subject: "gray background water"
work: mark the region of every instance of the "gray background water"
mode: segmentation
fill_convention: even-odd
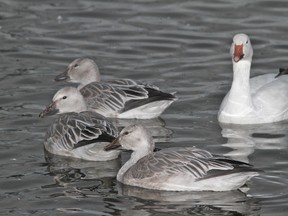
[[[288,211],[288,174],[287,139],[288,123],[282,123],[258,126],[249,126],[220,127],[215,116],[222,99],[229,88],[232,78],[232,68],[229,50],[233,35],[240,32],[246,33],[250,36],[254,50],[252,76],[272,72],[277,73],[279,67],[287,67],[288,51],[287,33],[288,19],[287,15],[288,1],[240,0],[205,1],[153,0],[105,1],[79,0],[64,1],[56,0],[40,1],[36,0],[0,0],[0,131],[1,135],[0,148],[0,214],[5,215],[84,215],[261,215],[287,215]],[[179,98],[162,116],[162,120],[144,122],[153,128],[154,134],[159,136],[157,147],[162,148],[178,146],[196,146],[218,154],[222,154],[251,163],[265,171],[258,177],[249,182],[247,195],[238,192],[216,193],[209,192],[197,193],[161,193],[122,187],[116,183],[115,177],[120,161],[101,163],[85,162],[54,158],[51,163],[46,163],[43,148],[43,140],[47,126],[52,122],[54,118],[38,119],[38,113],[48,104],[56,90],[65,84],[54,83],[53,77],[63,71],[74,58],[88,56],[96,60],[104,78],[130,78],[144,80],[159,86],[166,91],[176,91]],[[128,155],[124,154],[122,158],[126,159]]]

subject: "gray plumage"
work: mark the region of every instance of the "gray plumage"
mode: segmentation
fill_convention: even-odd
[[[142,125],[130,125],[122,130],[116,140],[104,148],[107,151],[120,148],[133,151],[129,160],[122,166],[117,175],[117,180],[124,184],[158,190],[183,191],[201,191],[205,190],[218,191],[226,191],[238,189],[253,177],[258,175],[258,171],[249,164],[224,157],[213,155],[207,151],[192,147],[180,148],[168,148],[157,152],[153,152],[154,147],[154,143],[149,132]]]
[[[164,176],[183,174],[191,176],[197,180],[201,180],[201,178],[206,178],[211,177],[209,171],[214,170],[231,170],[242,167],[245,172],[248,170],[253,171],[253,168],[248,164],[240,162],[231,163],[232,161],[224,157],[214,156],[207,151],[195,148],[180,148],[182,149],[171,151],[167,151],[170,149],[153,153],[140,159],[134,166],[127,170],[125,174],[124,178],[139,178],[139,179],[157,177],[161,178],[161,176],[166,177]],[[238,170],[241,172],[241,169]]]
[[[148,98],[148,92],[142,87],[137,87],[135,86],[131,87],[123,86],[115,87],[111,85],[104,83],[93,82],[87,85],[80,89],[81,94],[83,95],[87,105],[90,109],[100,110],[103,112],[113,112],[117,111],[121,113],[121,110],[125,108],[125,103],[130,100],[139,100],[143,99]]]
[[[47,150],[52,153],[55,154],[80,158],[88,160],[109,160],[118,157],[119,152],[116,152],[116,154],[107,154],[107,152],[103,151],[103,146],[112,141],[118,135],[118,131],[111,122],[101,115],[94,112],[88,111],[77,113],[68,113],[59,115],[59,116],[52,125],[50,125],[47,131],[44,141],[44,145]]]
[[[113,117],[117,115],[130,110],[136,108],[154,101],[169,100],[173,101],[175,98],[174,96],[166,93],[161,92],[158,90],[146,87],[142,85],[134,85],[133,83],[126,85],[121,85],[113,86],[106,83],[93,82],[87,85],[80,89],[80,93],[82,94],[84,98],[88,108],[91,109],[108,117]]]
[[[94,61],[88,58],[79,58],[70,63],[65,72],[56,76],[54,80],[59,81],[66,80],[70,82],[79,83],[78,88],[83,96],[87,105],[88,109],[98,112],[106,117],[119,118],[131,118],[148,119],[157,117],[173,102],[177,99],[173,94],[167,93],[160,91],[158,87],[141,81],[136,81],[129,79],[125,79],[102,81],[101,82],[99,69]]]

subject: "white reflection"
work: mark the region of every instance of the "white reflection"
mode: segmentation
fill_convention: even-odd
[[[246,194],[238,190],[225,192],[203,192],[205,191],[197,192],[175,192],[151,190],[119,184],[118,185],[118,191],[121,196],[128,196],[138,198],[132,207],[124,211],[122,215],[132,215],[131,212],[135,215],[150,215],[151,212],[180,212],[184,215],[188,214],[191,215],[228,215],[232,214],[243,215],[259,215],[260,206],[257,200],[252,197],[247,196]]]
[[[226,144],[221,145],[233,149],[233,150],[224,155],[230,157],[236,160],[239,160],[245,162],[249,162],[248,156],[252,154],[255,149],[282,149],[287,148],[288,140],[286,135],[288,131],[288,122],[283,122],[279,123],[252,125],[234,125],[220,124],[222,131],[222,136],[228,139]]]

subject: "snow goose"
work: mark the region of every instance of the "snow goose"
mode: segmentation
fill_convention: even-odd
[[[66,81],[80,84],[78,88],[85,99],[88,106],[106,117],[132,119],[130,118],[143,119],[149,119],[158,117],[168,107],[176,100],[176,97],[172,94],[160,91],[158,87],[142,82],[129,79],[113,80],[105,82],[101,82],[100,75],[97,65],[92,59],[86,58],[79,58],[70,63],[65,72],[55,77],[55,81],[61,81],[66,80]]]
[[[66,87],[56,93],[51,104],[44,110],[40,113],[39,117],[44,117],[48,115],[61,114],[47,130],[44,140],[44,146],[47,151],[53,154],[93,161],[105,161],[115,159],[119,156],[120,151],[112,152],[108,152],[104,150],[104,147],[118,136],[118,131],[111,122],[107,120],[104,116],[92,111],[86,111],[86,106],[82,96],[76,88]]]
[[[250,69],[252,60],[253,52],[252,46],[249,37],[245,34],[236,34],[233,39],[233,42],[231,47],[231,51],[233,66],[233,80],[231,88],[223,100],[218,115],[218,120],[223,123],[240,124],[255,124],[276,122],[284,120],[288,118],[288,76],[285,75],[285,71],[281,69],[279,74],[271,74],[273,73],[257,76],[250,79]]]
[[[259,173],[249,164],[218,156],[214,156],[207,151],[191,147],[183,148],[169,148],[157,152],[153,152],[154,147],[154,143],[148,131],[142,125],[132,125],[123,129],[117,139],[104,148],[108,151],[120,148],[128,150],[132,150],[131,158],[122,166],[117,175],[117,180],[122,183],[128,185],[141,187],[149,189],[176,191],[227,191],[237,189],[243,185],[251,178]]]

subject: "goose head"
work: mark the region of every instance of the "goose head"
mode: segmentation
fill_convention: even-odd
[[[83,86],[88,84],[92,82],[96,82],[100,81],[100,73],[98,67],[95,62],[91,59],[87,58],[79,58],[77,59],[76,59],[68,65],[67,69],[62,73],[58,75],[55,77],[55,81],[63,81],[65,80],[69,82],[75,83],[79,83]]]
[[[233,42],[231,46],[230,52],[232,57],[232,61],[236,63],[240,62],[241,61],[252,61],[253,51],[253,49],[249,38],[248,35],[242,33],[240,34],[236,34],[233,38]]]
[[[61,89],[53,96],[52,103],[45,108],[39,115],[39,117],[44,117],[50,115],[66,113],[71,112],[77,112],[77,113],[88,110],[87,109],[87,108],[84,98],[79,91],[79,90],[73,87],[65,87]]]
[[[110,144],[105,147],[106,152],[107,151],[115,149],[120,148],[124,150],[131,150],[135,152],[138,151],[150,153],[153,152],[154,148],[154,143],[153,139],[151,135],[147,129],[141,125],[132,125],[125,127],[120,133],[118,137]]]

